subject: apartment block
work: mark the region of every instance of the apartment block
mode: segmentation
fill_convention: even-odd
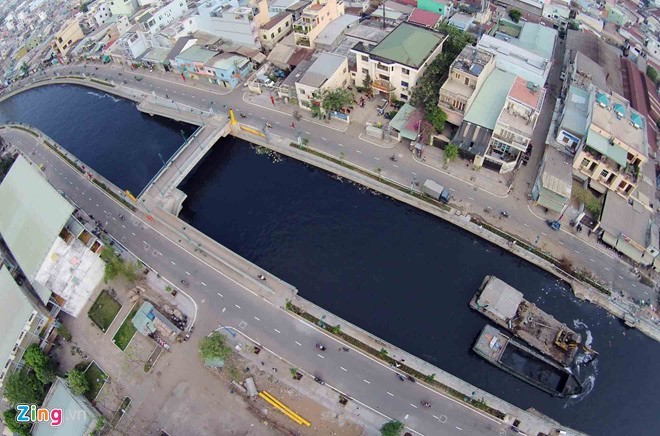
[[[316,38],[325,28],[331,21],[344,14],[344,5],[342,0],[315,0],[305,8],[302,14],[298,20],[294,22],[294,35],[296,45],[315,49],[314,42]]]
[[[257,6],[245,0],[209,0],[198,5],[198,14],[195,18],[197,22],[199,30],[231,41],[235,43],[257,48],[261,47],[259,31],[261,25],[271,21],[266,0],[261,0]]]
[[[54,35],[52,43],[53,48],[60,56],[65,56],[77,41],[80,41],[84,36],[83,31],[78,21],[73,19],[66,22],[59,32]]]
[[[136,17],[136,21],[140,26],[142,31],[154,34],[184,15],[188,10],[186,0],[176,0],[161,6],[155,6],[146,10],[144,13]]]
[[[296,92],[300,107],[305,108],[309,108],[320,105],[321,94],[326,90],[332,90],[340,88],[346,88],[350,81],[350,74],[348,71],[348,60],[346,57],[330,53],[322,53],[313,61],[303,61],[291,74],[301,76],[295,84]]]
[[[287,12],[281,12],[274,16],[267,22],[261,25],[259,32],[261,44],[264,49],[270,50],[280,41],[292,31],[293,21],[292,15]]]
[[[450,68],[449,76],[440,89],[439,100],[439,105],[447,115],[449,123],[459,127],[462,122],[465,114],[471,105],[486,79],[495,67],[495,57],[490,53],[468,45],[461,52],[452,64]]]
[[[109,5],[112,15],[124,15],[129,16],[133,14],[139,8],[139,4],[137,0],[110,0]]]
[[[626,99],[615,93],[609,94],[596,87],[592,87],[589,102],[590,110],[587,133],[577,150],[573,164],[574,174],[578,178],[589,182],[591,188],[601,193],[612,191],[627,199],[631,196],[637,186],[642,166],[647,162],[648,156],[644,117],[632,108]]]

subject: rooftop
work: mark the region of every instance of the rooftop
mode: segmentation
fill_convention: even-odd
[[[575,134],[584,135],[588,129],[587,122],[589,113],[590,103],[589,105],[590,94],[586,91],[578,87],[571,85],[566,95],[564,113],[561,124],[561,128],[565,129]]]
[[[423,119],[423,114],[414,107],[407,103],[405,103],[389,123],[391,127],[400,132],[401,136],[412,141],[416,141],[418,134],[419,124]]]
[[[509,97],[510,97],[522,103],[538,112],[541,108],[541,106],[545,92],[543,88],[539,85],[525,80],[517,76],[509,92]]]
[[[269,30],[271,29],[279,23],[283,21],[288,18],[291,14],[287,12],[280,12],[274,16],[267,22],[264,24],[262,24],[261,29],[265,30]]]
[[[519,291],[496,277],[490,276],[484,287],[481,291],[477,300],[478,306],[484,308],[501,320],[508,320],[515,317],[519,306],[523,299],[523,294]]]
[[[544,164],[542,176],[543,187],[565,198],[570,197],[572,188],[572,162],[566,154],[551,146],[547,146],[544,153]]]
[[[24,158],[19,156],[14,163],[0,186],[0,233],[26,276],[33,281],[50,250],[75,208],[49,184],[36,168],[27,162]]]
[[[616,236],[623,234],[637,243],[645,247],[649,245],[647,239],[648,231],[650,227],[652,215],[648,210],[639,203],[634,201],[631,206],[627,200],[613,192],[609,192],[606,197],[601,217],[600,226],[609,233]]]
[[[51,410],[55,408],[62,409],[62,424],[58,427],[53,427],[49,422],[43,421],[35,423],[32,429],[32,436],[65,436],[90,434],[96,425],[96,420],[99,414],[91,405],[88,401],[81,396],[75,395],[70,391],[66,381],[58,376],[50,389],[42,406],[43,407]]]
[[[193,62],[205,63],[218,54],[216,51],[209,50],[199,46],[195,45],[178,54],[175,58]]]
[[[468,44],[457,57],[451,67],[452,69],[456,69],[470,74],[475,77],[479,77],[485,66],[489,62],[493,59],[493,55],[487,51],[481,50]]]
[[[396,62],[416,68],[421,67],[431,54],[439,45],[443,43],[447,36],[445,34],[434,31],[405,22],[395,28],[390,34],[371,50],[370,54],[377,57]]]
[[[598,64],[581,52],[577,52],[575,59],[575,74],[572,78],[573,82],[581,86],[588,86],[588,84],[592,83],[596,86],[602,89],[607,89],[606,76],[603,67]]]
[[[169,48],[153,47],[144,55],[142,57],[143,60],[152,62],[161,63],[167,60],[168,56],[172,49]]]
[[[595,88],[595,97],[592,107],[592,124],[601,130],[600,135],[605,136],[608,142],[610,138],[616,138],[643,155],[648,156],[645,137],[643,117],[629,105],[628,101],[616,93],[607,94]],[[640,124],[639,128],[634,126]]]
[[[299,81],[300,84],[317,88],[321,87],[337,70],[341,67],[342,63],[346,61],[346,57],[328,53],[321,53],[313,63],[312,63]]]
[[[328,23],[327,25],[318,35],[315,43],[328,44],[333,45],[339,37],[358,22],[359,22],[359,17],[353,15],[345,14]]]
[[[557,39],[558,34],[557,30],[536,23],[526,22],[523,27],[519,37],[517,39],[513,39],[511,42],[521,47],[546,59],[552,59],[554,51],[554,47]]]
[[[515,75],[499,69],[494,69],[484,83],[470,108],[465,115],[464,120],[471,123],[493,130],[495,126],[500,113],[505,104],[506,98],[516,77]]]
[[[207,66],[211,66],[215,68],[228,71],[233,70],[233,67],[242,68],[250,61],[245,57],[237,54],[229,53],[220,53],[212,58],[207,64]]]
[[[496,56],[496,62],[498,67],[504,70],[541,85],[545,84],[546,79],[551,67],[551,63],[548,59],[531,52],[519,46],[493,37],[488,35],[483,35],[479,41],[477,47],[489,52]]]
[[[0,330],[2,334],[0,338],[0,361],[3,365],[12,353],[15,344],[18,337],[23,330],[26,323],[34,310],[32,303],[16,283],[6,266],[0,264]]]
[[[453,25],[461,28],[467,30],[467,29],[473,21],[473,17],[471,15],[459,12],[455,14],[449,19],[449,23]]]
[[[596,35],[590,32],[583,32],[572,30],[568,30],[565,40],[566,53],[570,52],[574,57],[579,51],[604,69],[606,77],[607,86],[601,89],[608,89],[623,96],[623,82],[620,61],[620,55],[608,44]]]
[[[442,16],[434,12],[424,10],[415,8],[408,18],[409,22],[429,27],[434,27],[442,20]]]

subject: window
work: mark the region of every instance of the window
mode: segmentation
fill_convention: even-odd
[[[263,37],[263,39],[267,40],[268,39],[267,35],[264,34]]]
[[[275,34],[273,33],[271,33],[271,38],[272,40],[275,36]]]
[[[402,93],[400,96],[401,98],[401,100],[408,100],[408,96],[407,95]]]
[[[369,74],[369,70],[366,68],[362,68],[362,73],[365,74]]]
[[[408,68],[402,68],[402,74],[407,75],[409,75],[409,71],[410,72]]]
[[[401,85],[403,88],[407,88],[409,87],[409,83],[405,81],[401,81]]]
[[[569,139],[568,137],[564,136],[562,138],[562,142],[566,144],[568,143]]]
[[[601,177],[605,178],[608,176],[609,172],[606,170],[602,170],[601,175]]]
[[[300,93],[303,95],[305,95],[305,90],[303,89],[299,89]]]
[[[588,167],[591,161],[589,159],[585,158],[582,161],[581,165],[587,167]]]
[[[362,55],[361,58],[362,61],[365,62],[369,62],[369,56]]]
[[[346,73],[347,72],[347,68],[344,68],[343,71],[343,73]]]
[[[278,27],[278,28],[277,32],[280,33],[281,33],[281,27]]]
[[[468,77],[465,77],[464,82],[465,85],[469,85],[470,83],[470,81]]]
[[[385,80],[389,80],[389,76],[382,74],[380,74],[379,77],[380,79]]]

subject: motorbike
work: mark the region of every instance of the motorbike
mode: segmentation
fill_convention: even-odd
[[[240,114],[239,114],[241,118],[246,118],[247,116],[244,112],[240,112]]]
[[[325,382],[319,377],[315,376],[314,379],[316,382],[322,385],[325,385]]]
[[[296,120],[300,120],[302,117],[302,116],[298,111],[294,111],[294,114],[293,115]]]
[[[326,347],[320,344],[316,344],[316,348],[322,351],[326,351]]]
[[[390,155],[390,160],[394,161],[395,163],[398,159],[396,155],[392,155],[391,157]]]
[[[397,376],[400,381],[405,381],[405,377],[404,379],[403,375],[397,373]]]
[[[412,376],[408,375],[407,378],[410,381],[414,383],[416,382],[414,378]]]
[[[509,216],[508,212],[504,211],[501,211],[500,214],[502,217],[508,218]]]
[[[120,214],[119,217],[121,220],[125,220],[125,219],[124,215]]]
[[[188,287],[188,282],[184,280],[181,280],[181,284],[186,287]]]
[[[421,401],[422,406],[426,408],[431,408],[431,404],[425,401]]]
[[[259,276],[258,274],[258,278],[263,281],[266,281],[266,277],[264,275],[260,274]]]

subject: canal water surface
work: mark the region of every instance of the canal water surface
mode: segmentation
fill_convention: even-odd
[[[532,265],[441,220],[290,159],[276,159],[256,152],[249,144],[231,137],[221,140],[180,187],[188,195],[181,217],[229,248],[296,286],[303,297],[469,382],[523,408],[532,407],[569,426],[596,435],[630,435],[655,434],[660,426],[658,407],[660,346],[636,331],[624,328],[620,321],[592,305],[575,299],[565,284]],[[191,127],[139,114],[133,104],[70,85],[34,90],[0,104],[0,119],[33,123],[119,186],[129,186],[138,193],[159,168],[158,152],[166,159],[181,143],[180,129],[189,134]],[[468,308],[468,302],[486,274],[495,274],[523,292],[528,299],[585,335],[601,356],[589,366],[579,368],[578,378],[585,382],[585,392],[577,398],[555,399],[501,371],[472,353],[470,349],[487,319]]]

